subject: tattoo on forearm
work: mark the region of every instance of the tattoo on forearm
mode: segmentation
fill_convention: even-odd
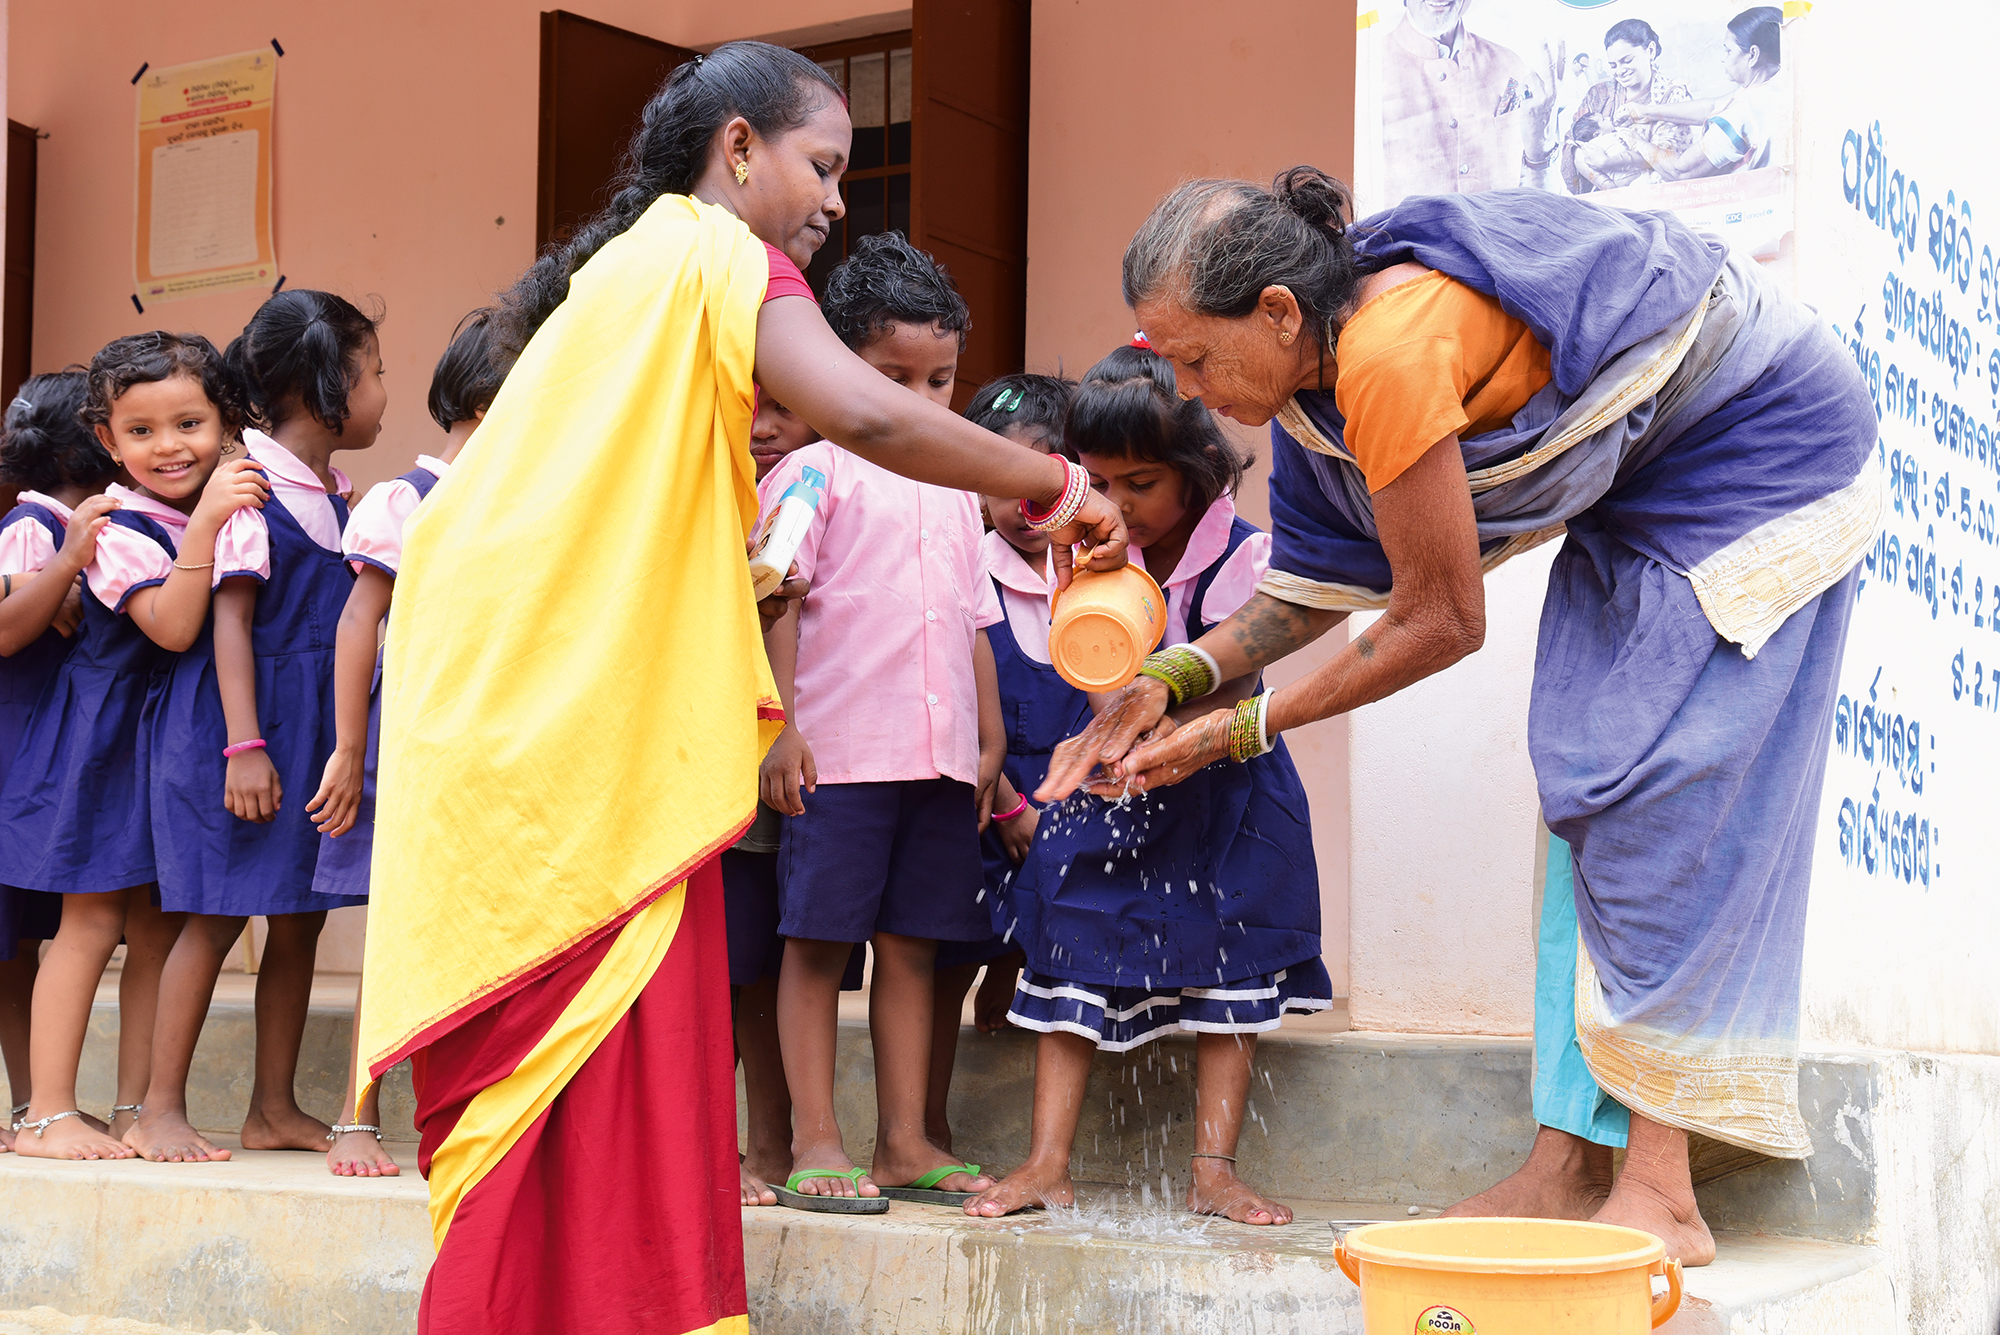
[[[1306,610],[1259,592],[1233,618],[1233,640],[1252,665],[1261,667],[1282,658],[1309,643],[1313,637]]]
[[[1376,646],[1369,634],[1363,633],[1355,639],[1354,643],[1360,657],[1364,660],[1372,659],[1376,652]]]

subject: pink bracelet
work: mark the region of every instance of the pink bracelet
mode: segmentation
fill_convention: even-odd
[[[1030,804],[1026,794],[1019,794],[1019,801],[1017,805],[1007,812],[995,815],[992,819],[1002,822],[1010,821],[1020,815],[1027,810]]]
[[[264,739],[257,738],[225,746],[222,752],[225,758],[232,758],[239,754],[250,750],[266,748],[267,744]]]

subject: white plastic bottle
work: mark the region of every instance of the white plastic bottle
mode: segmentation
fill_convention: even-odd
[[[781,496],[778,503],[766,517],[749,559],[754,595],[760,601],[774,593],[783,583],[809,528],[826,485],[826,477],[814,468],[804,467],[800,477]]]

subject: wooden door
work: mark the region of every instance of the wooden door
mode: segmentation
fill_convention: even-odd
[[[11,120],[7,121],[6,220],[4,243],[4,297],[0,297],[0,404],[10,403],[32,370],[36,195],[38,131]]]
[[[1030,6],[1028,0],[913,0],[914,75],[912,240],[948,266],[972,311],[973,328],[959,366],[954,404],[962,409],[980,383],[993,376],[1023,369],[1025,338]]]
[[[536,234],[537,251],[570,235],[608,202],[625,148],[638,127],[644,107],[672,69],[696,56],[696,52],[561,10],[541,13],[540,132]]]

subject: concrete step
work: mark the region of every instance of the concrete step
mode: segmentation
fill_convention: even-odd
[[[752,1326],[759,1335],[974,1335],[1092,1335],[1141,1331],[1194,1335],[1305,1331],[1320,1335],[1361,1335],[1359,1294],[1332,1262],[1330,1220],[1407,1216],[1393,1205],[1292,1201],[1298,1222],[1277,1230],[1193,1218],[1103,1186],[1087,1192],[1080,1208],[979,1222],[952,1210],[896,1203],[885,1216],[857,1219],[768,1208],[743,1211]],[[424,1191],[408,1147],[394,1147],[407,1172],[396,1179],[334,1180],[316,1155],[250,1151],[222,1164],[56,1163],[0,1155],[0,1308],[48,1305],[64,1313],[126,1318],[186,1329],[267,1330],[293,1335],[408,1333],[432,1254]],[[1802,1240],[1723,1235],[1718,1263],[1689,1275],[1689,1299],[1668,1335],[1876,1335],[1899,1328],[1887,1267],[1873,1248]]]

